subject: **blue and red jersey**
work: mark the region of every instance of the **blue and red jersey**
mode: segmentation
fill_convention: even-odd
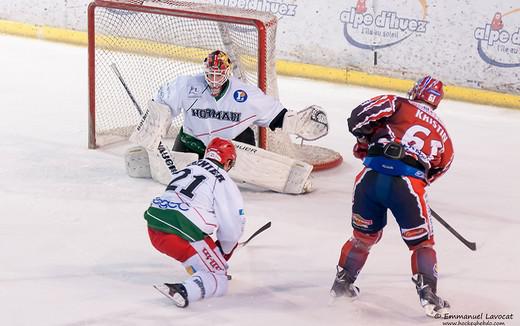
[[[376,145],[383,146],[390,142],[395,142],[402,145],[406,155],[411,157],[423,165],[426,171],[426,180],[431,183],[446,172],[449,168],[453,159],[454,153],[452,142],[444,125],[429,105],[392,95],[381,95],[364,102],[354,109],[348,119],[349,131],[359,138],[367,138],[370,147]]]

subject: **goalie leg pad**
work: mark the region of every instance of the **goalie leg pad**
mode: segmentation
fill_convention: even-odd
[[[127,150],[124,155],[125,159],[126,172],[130,177],[139,178],[151,178],[150,164],[148,154],[145,148],[139,146],[135,147],[132,147]]]
[[[238,142],[233,142],[237,151],[237,158],[235,166],[230,171],[230,176],[237,182],[246,183],[282,193],[299,194],[311,191],[310,177],[313,167],[305,162],[296,160],[285,156],[264,150],[258,147]]]
[[[148,110],[143,115],[140,121],[137,125],[134,131],[130,137],[130,141],[136,144],[144,147],[149,150],[156,150],[162,138],[167,132],[171,124],[172,118],[170,110],[168,106],[157,103],[153,101],[148,101]]]
[[[197,160],[198,160],[198,155],[194,153],[170,151],[163,151],[162,153],[158,150],[148,151],[150,165],[151,175],[152,179],[164,185],[168,185],[172,178],[172,172],[169,167],[164,162],[168,159],[165,155],[169,156],[177,170],[183,169],[185,167],[189,164]],[[163,140],[164,149],[171,148],[173,141],[169,140]]]

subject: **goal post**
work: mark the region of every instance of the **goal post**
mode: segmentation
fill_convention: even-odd
[[[277,81],[275,67],[275,51],[277,19],[271,13],[207,4],[168,0],[94,0],[88,8],[89,141],[88,148],[95,148],[128,139],[138,121],[139,117],[126,93],[110,68],[113,64],[117,65],[136,100],[142,107],[154,96],[161,85],[182,75],[203,73],[203,61],[209,52],[220,49],[228,53],[234,64],[234,75],[248,83],[256,85],[267,94],[278,97]],[[275,133],[259,127],[257,133],[258,145],[263,148],[302,160],[314,165],[316,169],[329,168],[341,163],[341,156],[334,151],[315,146],[294,144],[288,135],[280,132]],[[175,137],[182,125],[182,115],[173,121],[167,137]]]

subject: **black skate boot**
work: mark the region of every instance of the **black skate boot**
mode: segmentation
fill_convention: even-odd
[[[353,281],[348,275],[344,269],[338,266],[337,267],[337,273],[332,287],[330,291],[330,295],[335,298],[344,296],[352,298],[357,298],[360,292],[357,286],[353,285]]]
[[[421,306],[422,306],[427,316],[432,317],[438,317],[449,313],[450,306],[448,302],[437,296],[432,286],[425,281],[424,275],[420,274],[416,274],[412,276],[412,280],[416,286],[417,292],[419,296]]]
[[[179,283],[170,284],[165,282],[163,285],[154,285],[154,289],[155,288],[164,295],[173,301],[176,306],[181,308],[185,308],[189,305],[188,295],[186,289],[184,285]]]

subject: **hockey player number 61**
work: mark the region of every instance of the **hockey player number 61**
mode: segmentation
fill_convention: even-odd
[[[419,137],[420,132],[426,136],[430,136],[431,130],[423,126],[419,125],[414,125],[408,129],[407,129],[402,139],[402,143],[421,151],[422,151],[426,141]],[[443,146],[441,141],[433,139],[434,140],[430,140],[430,148],[431,146],[430,156],[434,156],[438,154],[438,149]]]

